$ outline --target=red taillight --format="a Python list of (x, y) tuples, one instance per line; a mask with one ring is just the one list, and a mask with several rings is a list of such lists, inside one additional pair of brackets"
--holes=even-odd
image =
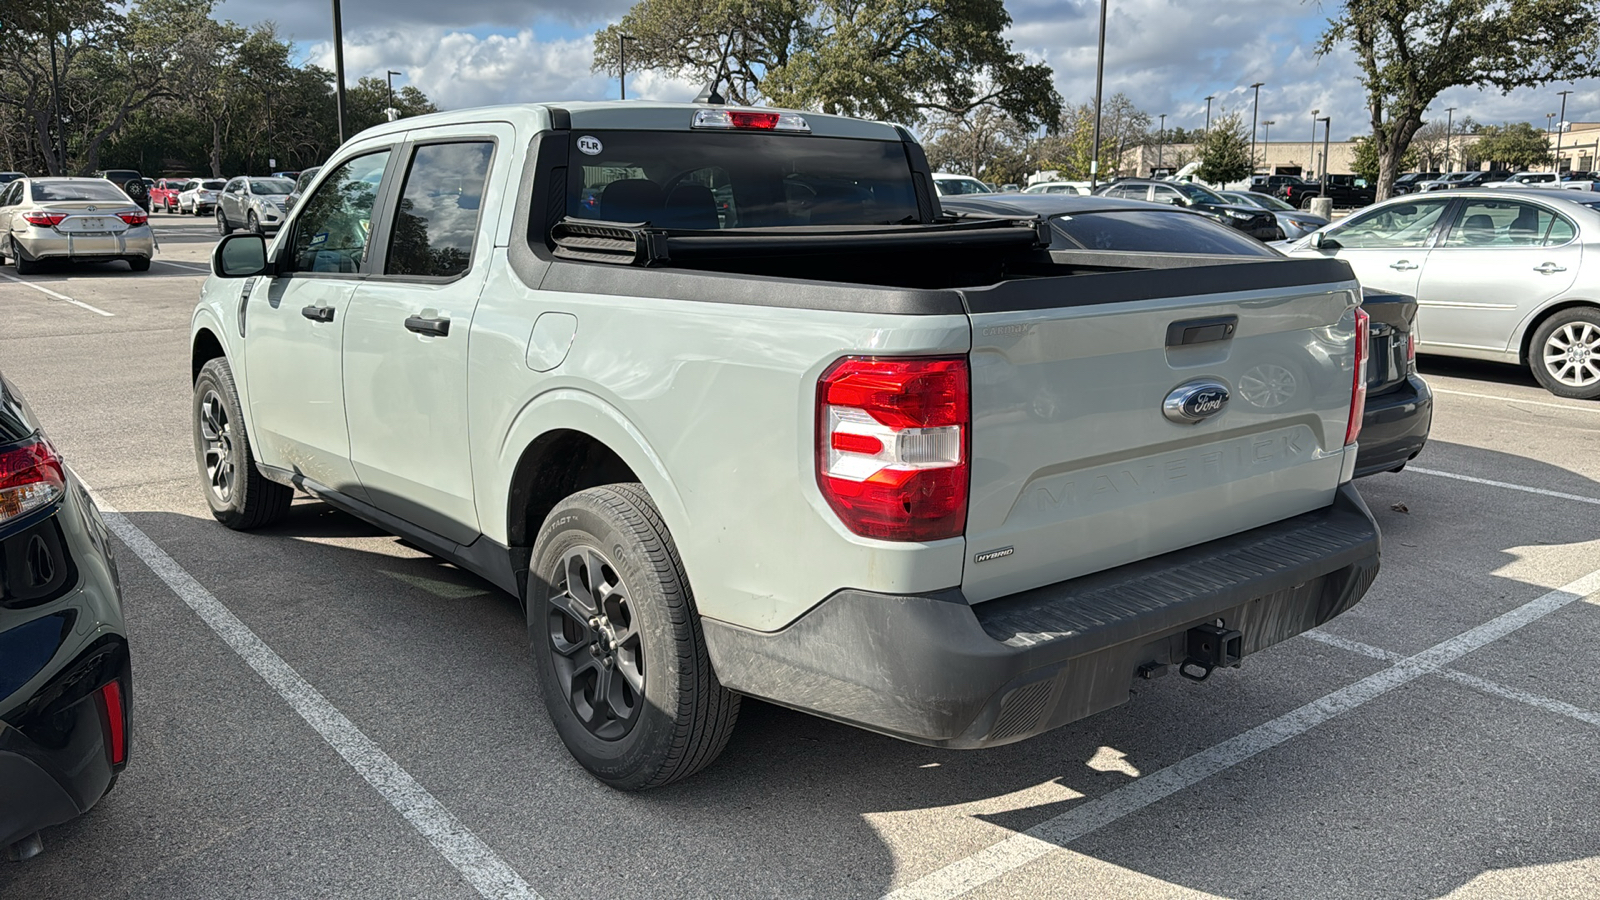
[(148, 219), (147, 215), (141, 212), (135, 212), (133, 213), (123, 213), (119, 214), (119, 218), (129, 225), (134, 226), (143, 225), (147, 223)]
[(100, 693), (104, 703), (107, 720), (107, 746), (113, 767), (125, 763), (127, 750), (126, 731), (126, 716), (121, 681), (114, 680), (101, 687)]
[(1416, 340), (1415, 329), (1407, 333), (1407, 353), (1406, 358), (1409, 363), (1415, 363), (1416, 357)]
[(762, 130), (810, 133), (809, 124), (802, 115), (791, 113), (720, 109), (697, 110), (692, 122), (692, 128)]
[(852, 533), (885, 540), (932, 541), (962, 535), (967, 511), (970, 452), (970, 376), (966, 357), (848, 357), (834, 364), (821, 377), (818, 388), (816, 449), (819, 485), (830, 506)]
[(1355, 360), (1352, 389), (1352, 396), (1345, 440), (1346, 446), (1355, 443), (1360, 433), (1367, 394), (1370, 318), (1364, 310), (1358, 308), (1355, 312)]
[(733, 111), (729, 111), (728, 116), (733, 128), (770, 130), (776, 128), (779, 118), (778, 113), (768, 113)]
[(33, 225), (41, 227), (54, 227), (63, 221), (67, 215), (63, 213), (53, 213), (38, 211), (24, 213), (24, 220)]
[(4, 451), (0, 451), (0, 524), (52, 504), (64, 494), (64, 467), (49, 443), (41, 437)]

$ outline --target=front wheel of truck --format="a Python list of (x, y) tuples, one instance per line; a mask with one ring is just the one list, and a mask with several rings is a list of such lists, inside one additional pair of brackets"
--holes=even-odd
[(559, 734), (572, 756), (596, 778), (622, 791), (659, 787), (693, 774), (712, 762), (725, 748), (738, 714), (739, 697), (723, 688), (711, 668), (692, 594), (673, 540), (647, 492), (638, 484), (615, 484), (584, 490), (563, 500), (547, 516), (534, 547), (528, 583), (527, 625), (545, 704)]

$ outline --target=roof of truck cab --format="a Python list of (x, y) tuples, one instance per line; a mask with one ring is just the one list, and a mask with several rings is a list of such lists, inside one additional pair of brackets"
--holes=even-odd
[[(776, 108), (628, 100), (624, 101), (580, 101), (498, 105), (427, 114), (379, 124), (355, 136), (363, 139), (422, 128), (498, 121), (507, 122), (521, 130), (536, 131), (548, 127), (550, 109), (564, 109), (570, 115), (573, 131), (604, 130), (690, 131), (695, 112), (710, 109), (725, 109), (788, 113), (803, 116), (815, 136), (900, 141), (901, 133), (897, 125), (807, 111)], [(791, 132), (768, 132), (788, 136)]]

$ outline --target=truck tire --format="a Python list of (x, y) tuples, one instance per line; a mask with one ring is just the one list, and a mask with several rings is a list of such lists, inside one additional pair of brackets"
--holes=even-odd
[(292, 488), (268, 480), (258, 471), (240, 411), (241, 407), (228, 361), (219, 357), (206, 362), (195, 382), (192, 405), (195, 453), (207, 500), (215, 519), (233, 530), (251, 530), (276, 523), (286, 515), (293, 497)]
[(1559, 397), (1584, 400), (1600, 399), (1600, 309), (1589, 307), (1576, 307), (1559, 311), (1551, 316), (1536, 330), (1529, 348), (1528, 363), (1534, 376), (1546, 390)]
[(533, 550), (527, 593), (528, 630), (545, 705), (557, 731), (573, 758), (599, 780), (617, 789), (633, 791), (661, 786), (691, 775), (712, 762), (724, 750), (738, 715), (740, 698), (722, 687), (711, 667), (693, 598), (675, 545), (649, 495), (639, 483), (595, 487), (567, 497), (547, 515)]

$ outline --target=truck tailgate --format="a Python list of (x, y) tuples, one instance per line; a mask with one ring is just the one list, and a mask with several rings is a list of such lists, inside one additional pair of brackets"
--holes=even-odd
[[(1354, 311), (1360, 290), (1348, 266), (1336, 260), (1288, 260), (1175, 269), (1129, 271), (1012, 281), (964, 292), (972, 320), (972, 468), (963, 592), (975, 604), (1229, 535), (1330, 505), (1340, 481), (1354, 365)], [(1190, 406), (1198, 421), (1173, 421), (1163, 407), (1195, 383), (1221, 385), (1229, 398), (1219, 406), (1203, 395)]]

